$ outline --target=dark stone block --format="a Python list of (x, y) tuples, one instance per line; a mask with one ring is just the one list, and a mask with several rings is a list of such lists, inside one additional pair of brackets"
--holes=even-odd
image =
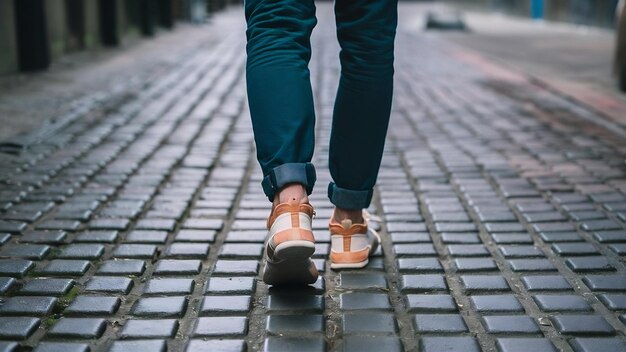
[(443, 272), (443, 268), (441, 264), (437, 258), (402, 258), (398, 260), (398, 267), (401, 272)]
[(345, 333), (359, 333), (368, 332), (389, 333), (397, 332), (397, 326), (394, 318), (392, 314), (343, 314), (343, 325)]
[(104, 254), (104, 246), (99, 244), (71, 244), (62, 249), (61, 253), (58, 256), (58, 258), (69, 259), (91, 259), (89, 260), (97, 259)]
[(227, 276), (238, 275), (257, 275), (259, 268), (259, 260), (218, 260), (213, 271), (213, 275), (223, 275)]
[(163, 244), (167, 241), (168, 231), (160, 231), (152, 230), (154, 231), (144, 230), (135, 230), (127, 234), (123, 242), (130, 243), (144, 243)]
[(535, 257), (543, 257), (545, 256), (542, 250), (537, 247), (532, 246), (528, 245), (512, 245), (508, 246), (499, 246), (499, 249), (503, 256), (507, 258)]
[(176, 220), (170, 219), (157, 219), (151, 218), (153, 219), (143, 219), (138, 221), (135, 225), (135, 229), (140, 230), (159, 230), (166, 231), (170, 232), (174, 230), (176, 226)]
[(426, 256), (436, 256), (437, 252), (432, 244), (398, 244), (394, 246), (394, 251), (397, 257)]
[(79, 243), (113, 243), (117, 240), (118, 236), (118, 231), (88, 231), (79, 234), (75, 239), (74, 242)]
[(48, 332), (48, 336), (52, 337), (67, 338), (74, 338), (78, 339), (80, 338), (91, 339), (100, 337), (103, 333), (106, 327), (106, 320), (99, 318), (66, 318), (64, 317), (57, 321)]
[(120, 337), (124, 339), (133, 339), (144, 338), (148, 339), (161, 338), (173, 338), (178, 328), (178, 321), (174, 319), (163, 319), (141, 320), (130, 319), (132, 320), (127, 320), (121, 332)]
[(12, 287), (16, 284), (17, 280), (13, 278), (9, 277), (0, 277), (0, 294), (3, 294), (7, 292), (12, 289)]
[(223, 225), (223, 220), (219, 219), (212, 219), (192, 218), (188, 218), (183, 225), (183, 229), (188, 229), (211, 230), (215, 230), (217, 231), (222, 229)]
[(583, 282), (593, 291), (626, 291), (626, 275), (588, 275), (583, 278)]
[(185, 259), (194, 258), (203, 259), (207, 257), (210, 249), (209, 244), (201, 243), (172, 243), (167, 248), (165, 252), (165, 257), (172, 258), (181, 258)]
[[(184, 229), (179, 231), (176, 235), (175, 240), (177, 242), (214, 242), (217, 231), (213, 230), (198, 230)], [(227, 235), (227, 242), (233, 242), (228, 239), (233, 239), (232, 235), (230, 238)], [(263, 239), (258, 242), (263, 242), (266, 235), (263, 231)], [(229, 235), (233, 233), (231, 232)]]
[(0, 250), (0, 257), (17, 258), (23, 258), (39, 260), (43, 259), (50, 251), (50, 247), (48, 245), (26, 244), (8, 244), (3, 246)]
[(361, 273), (342, 272), (340, 275), (340, 282), (339, 287), (346, 289), (381, 289), (387, 288), (386, 280), (384, 274), (365, 273)]
[(447, 291), (448, 287), (443, 275), (431, 275), (426, 274), (422, 275), (402, 275), (401, 290), (403, 292), (426, 292), (443, 291)]
[(512, 270), (517, 272), (522, 271), (557, 271), (556, 267), (547, 259), (515, 259), (513, 260), (509, 260), (509, 264)]
[(533, 298), (541, 310), (545, 312), (572, 311), (592, 311), (591, 307), (583, 297), (575, 295), (535, 295)]
[(251, 296), (205, 296), (201, 305), (199, 315), (214, 315), (224, 313), (245, 313), (249, 311), (251, 307)]
[(166, 341), (164, 340), (131, 340), (129, 341), (114, 341), (111, 346), (108, 352), (126, 352), (130, 351), (137, 352), (165, 352), (167, 348)]
[(43, 268), (38, 272), (43, 275), (54, 276), (81, 276), (86, 273), (89, 269), (91, 265), (89, 261), (83, 260), (76, 260), (56, 259), (51, 261)]
[(626, 342), (618, 338), (575, 338), (570, 341), (570, 344), (575, 352), (596, 352), (619, 351), (626, 351)]
[(571, 290), (573, 289), (571, 285), (564, 277), (557, 275), (543, 275), (541, 276), (524, 276), (521, 280), (524, 285), (528, 291), (552, 291)]
[(492, 275), (461, 275), (461, 281), (466, 291), (472, 292), (479, 291), (510, 291), (510, 288), (507, 282), (502, 276)]
[(181, 317), (184, 315), (187, 305), (187, 299), (184, 297), (152, 297), (148, 298), (139, 298), (133, 307), (132, 312), (133, 315), (143, 317), (159, 318), (176, 317)]
[(571, 268), (575, 272), (605, 271), (615, 271), (616, 269), (609, 262), (607, 258), (599, 256), (591, 256), (589, 257), (580, 257), (570, 258), (566, 260), (567, 266)]
[(484, 225), (487, 231), (491, 233), (517, 232), (522, 232), (527, 231), (523, 224), (515, 222), (510, 222), (508, 223), (485, 223)]
[(100, 218), (98, 219), (94, 219), (89, 222), (87, 226), (91, 230), (116, 230), (123, 231), (127, 229), (131, 223), (129, 219), (123, 218)]
[(114, 314), (118, 309), (120, 305), (120, 299), (116, 297), (96, 296), (77, 296), (72, 303), (63, 311), (67, 315), (86, 315), (105, 316)]
[(490, 258), (458, 258), (454, 260), (455, 266), (456, 266), (458, 271), (462, 272), (473, 271), (486, 271), (497, 270), (498, 268), (494, 260)]
[(24, 222), (16, 222), (10, 221), (0, 220), (0, 232), (5, 232), (18, 234), (22, 232), (27, 228), (28, 224)]
[(601, 316), (589, 315), (559, 315), (551, 318), (554, 325), (558, 332), (562, 334), (575, 335), (613, 335), (615, 332), (614, 328)]
[(326, 343), (324, 337), (269, 337), (265, 339), (263, 347), (263, 352), (288, 351), (311, 352), (326, 352)]
[(155, 275), (195, 275), (200, 273), (202, 265), (200, 260), (159, 260), (156, 265), (154, 272)]
[(419, 340), (419, 350), (425, 352), (480, 352), (481, 350), (476, 340), (471, 337), (432, 337), (429, 336), (423, 337)]
[(124, 277), (92, 277), (85, 285), (85, 290), (87, 291), (107, 293), (114, 294), (128, 294), (133, 286), (133, 282), (130, 278)]
[(35, 266), (33, 262), (29, 260), (15, 259), (0, 259), (0, 275), (6, 276), (10, 276), (20, 278), (24, 277), (30, 269), (31, 270)]
[(244, 340), (236, 339), (191, 339), (189, 343), (185, 352), (201, 352), (212, 351), (235, 352), (246, 352), (246, 344)]
[(417, 333), (458, 333), (467, 332), (468, 328), (463, 319), (460, 315), (452, 314), (441, 314), (421, 315), (417, 314), (414, 319)]
[(156, 245), (138, 244), (120, 244), (113, 252), (113, 257), (118, 258), (140, 258), (149, 259), (155, 257), (157, 249)]
[(43, 316), (51, 313), (57, 302), (57, 299), (53, 297), (41, 297), (19, 296), (15, 296), (6, 299), (0, 308), (0, 315), (32, 315)]
[(202, 317), (197, 319), (197, 322), (192, 334), (193, 337), (205, 337), (228, 336), (242, 336), (246, 334), (247, 330), (247, 317)]
[(458, 309), (451, 295), (445, 295), (441, 294), (433, 295), (428, 295), (410, 294), (406, 295), (407, 303), (407, 307), (410, 312), (456, 312)]
[(490, 254), (484, 245), (476, 245), (466, 244), (464, 245), (451, 245), (447, 246), (448, 251), (451, 256), (456, 257), (476, 257), (489, 256)]
[(29, 337), (38, 327), (40, 323), (40, 319), (29, 317), (0, 317), (0, 338), (7, 339), (16, 339), (23, 340)]
[(344, 310), (364, 310), (371, 309), (390, 310), (391, 308), (389, 298), (386, 294), (372, 293), (344, 293), (340, 295), (340, 307)]
[(19, 294), (25, 295), (58, 296), (66, 295), (76, 282), (72, 279), (65, 279), (43, 278), (41, 279), (33, 279), (25, 282), (19, 292)]
[(557, 352), (557, 350), (553, 344), (548, 339), (544, 338), (500, 338), (496, 340), (496, 345), (499, 352), (525, 352), (529, 351), (538, 352)]
[(386, 336), (371, 336), (353, 335), (344, 337), (344, 345), (343, 352), (374, 352), (378, 351), (393, 352), (404, 352), (400, 339), (396, 337)]
[(476, 311), (481, 312), (525, 312), (523, 307), (515, 296), (511, 295), (480, 295), (478, 296), (471, 296), (470, 300)]
[(527, 316), (484, 316), (482, 319), (486, 330), (490, 333), (539, 333), (540, 331), (539, 327), (533, 319)]
[[(322, 312), (324, 309), (324, 301), (323, 296), (307, 293), (299, 293), (296, 291), (288, 293), (270, 293), (267, 299), (267, 308), (268, 312), (290, 312), (294, 311), (301, 312)], [(368, 301), (365, 298), (364, 301)]]
[(34, 352), (86, 352), (90, 352), (89, 344), (85, 343), (58, 342), (49, 342), (45, 341), (39, 343), (35, 349)]
[(101, 266), (96, 273), (99, 275), (124, 275), (122, 276), (130, 275), (139, 276), (144, 272), (146, 265), (144, 261), (140, 260), (108, 260), (103, 262)]
[(517, 244), (519, 245), (524, 244), (533, 244), (534, 241), (531, 235), (524, 233), (519, 234), (517, 233), (492, 233), (491, 236), (496, 244)]
[(194, 284), (194, 279), (172, 278), (163, 278), (161, 279), (152, 279), (147, 282), (144, 288), (144, 294), (149, 295), (182, 295), (191, 294), (193, 290)]
[(211, 294), (252, 294), (256, 286), (255, 278), (250, 277), (211, 277), (208, 282), (206, 289), (206, 293)]
[(263, 252), (264, 247), (263, 244), (247, 243), (227, 243), (222, 246), (220, 253), (220, 257), (228, 257), (233, 258), (237, 257), (256, 258), (260, 258)]
[(291, 333), (305, 333), (309, 334), (320, 333), (324, 332), (324, 320), (322, 315), (302, 315), (299, 314), (295, 315), (268, 315), (266, 326), (266, 331), (272, 334), (281, 335)]
[(19, 240), (20, 242), (29, 243), (56, 244), (62, 244), (67, 237), (67, 233), (63, 231), (32, 231), (24, 234), (20, 236)]
[(453, 233), (447, 232), (441, 234), (441, 238), (444, 244), (481, 244), (482, 242), (478, 235), (475, 233)]
[(619, 310), (626, 310), (626, 294), (602, 294), (598, 296), (598, 297), (602, 303), (610, 309), (614, 311)]
[(577, 233), (575, 232), (542, 232), (538, 234), (545, 243), (562, 242), (581, 242), (585, 240)]

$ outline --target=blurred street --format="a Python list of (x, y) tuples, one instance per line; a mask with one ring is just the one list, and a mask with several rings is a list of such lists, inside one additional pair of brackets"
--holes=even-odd
[(465, 13), (470, 32), (423, 31), (426, 12), (444, 7), (401, 2), (396, 47), (394, 102), (385, 154), (371, 212), (381, 217), (382, 248), (363, 271), (335, 271), (327, 269), (330, 237), (326, 226), (333, 209), (326, 198), (328, 145), (333, 104), (340, 71), (331, 2), (317, 2), (318, 23), (312, 39), (311, 75), (317, 111), (317, 185), (311, 199), (317, 214), (313, 222), (317, 243), (314, 261), (323, 277), (308, 288), (268, 287), (261, 279), (265, 222), (270, 206), (259, 187), (262, 176), (256, 161), (245, 87), (245, 25), (242, 6), (230, 6), (199, 26), (183, 25), (152, 40), (104, 52), (69, 54), (44, 73), (0, 77), (0, 269), (0, 351), (268, 351), (581, 352), (626, 352), (626, 100), (610, 77), (613, 34), (600, 29), (586, 31), (567, 25), (546, 24), (475, 12)]

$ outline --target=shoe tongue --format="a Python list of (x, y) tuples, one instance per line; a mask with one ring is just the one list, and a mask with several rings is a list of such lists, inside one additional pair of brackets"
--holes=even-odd
[(341, 225), (345, 228), (343, 229), (347, 229), (351, 228), (352, 225), (352, 221), (349, 219), (344, 219), (346, 220), (342, 220)]

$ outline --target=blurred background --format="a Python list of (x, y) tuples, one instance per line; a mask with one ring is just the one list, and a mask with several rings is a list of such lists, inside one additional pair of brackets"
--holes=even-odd
[[(231, 3), (240, 3), (240, 0), (0, 0), (0, 74), (46, 69), (53, 62), (65, 54), (77, 51), (96, 49), (100, 47), (117, 46), (126, 40), (139, 36), (153, 36), (159, 29), (171, 29), (179, 21), (201, 23), (211, 14), (219, 11)], [(607, 29), (615, 29), (617, 0), (448, 0), (428, 3), (445, 4), (460, 10), (499, 13), (537, 20), (542, 20), (574, 24)]]
[[(87, 100), (123, 80), (141, 79), (180, 65), (180, 59), (200, 45), (210, 45), (210, 35), (225, 36), (220, 26), (211, 26), (213, 22), (238, 20), (236, 26), (243, 31), (243, 0), (0, 0), (0, 136), (0, 140), (30, 131), (49, 119), (68, 114), (75, 106), (67, 103), (79, 99)], [(450, 42), (530, 77), (537, 77), (564, 92), (602, 108), (626, 105), (626, 61), (626, 16), (619, 14), (624, 12), (624, 1), (612, 0), (473, 0), (401, 1), (399, 30), (425, 37), (436, 37), (439, 41)], [(320, 16), (332, 16), (330, 1), (319, 0)]]

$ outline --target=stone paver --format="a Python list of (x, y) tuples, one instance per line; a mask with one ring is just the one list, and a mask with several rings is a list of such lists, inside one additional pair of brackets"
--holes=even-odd
[(314, 261), (324, 276), (309, 288), (269, 288), (259, 279), (268, 203), (260, 189), (261, 173), (254, 159), (253, 139), (245, 97), (243, 12), (240, 6), (216, 15), (206, 28), (208, 44), (200, 47), (175, 69), (148, 82), (132, 96), (82, 120), (17, 155), (0, 159), (0, 348), (74, 351), (245, 351), (523, 351), (624, 351), (626, 347), (626, 248), (626, 141), (588, 121), (599, 118), (582, 104), (497, 71), (438, 35), (422, 36), (402, 25), (398, 31), (395, 98), (386, 149), (371, 212), (382, 216), (383, 248), (361, 272), (326, 270), (329, 236), (323, 227), (332, 210), (323, 190), (330, 177), (326, 168), (331, 109), (339, 71), (330, 4), (319, 3), (311, 67), (318, 112), (318, 187), (310, 200), (316, 207), (317, 250)]

